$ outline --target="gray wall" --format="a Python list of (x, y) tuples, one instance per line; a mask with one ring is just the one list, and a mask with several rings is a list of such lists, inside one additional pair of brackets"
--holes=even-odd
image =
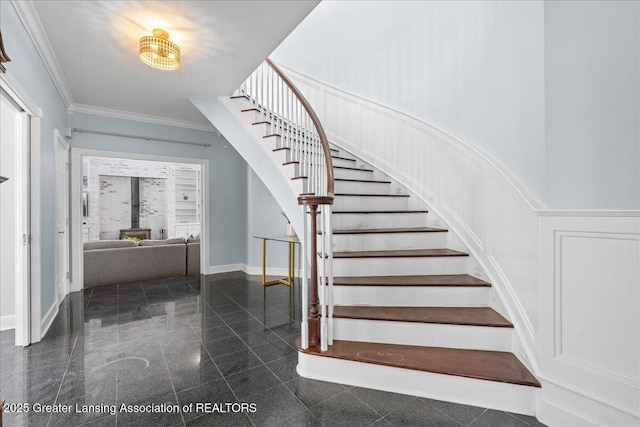
[(215, 133), (92, 115), (88, 114), (75, 113), (69, 115), (69, 127), (137, 135), (193, 142), (211, 143), (211, 147), (206, 147), (129, 139), (120, 137), (82, 133), (75, 133), (70, 141), (72, 147), (129, 153), (147, 154), (180, 158), (209, 159), (209, 192), (208, 197), (210, 221), (209, 225), (210, 253), (209, 266), (217, 266), (242, 263), (245, 258), (247, 195), (247, 166), (245, 162), (229, 144)]
[(10, 2), (0, 0), (0, 24), (5, 49), (12, 61), (5, 65), (8, 71), (43, 111), (39, 149), (42, 160), (40, 171), (41, 201), (41, 273), (42, 280), (41, 289), (41, 315), (45, 314), (55, 300), (55, 216), (49, 213), (55, 212), (55, 185), (54, 129), (63, 130), (66, 125), (66, 108), (32, 42)]
[(640, 208), (639, 131), (640, 112), (639, 67), (640, 2), (587, 1), (525, 2), (474, 1), (436, 2), (341, 1), (321, 3), (271, 55), (276, 61), (316, 79), (415, 116), (484, 150), (514, 173), (545, 206), (552, 208)]
[(581, 2), (552, 1), (545, 3), (545, 54), (546, 98), (545, 102), (547, 159), (547, 199), (550, 206), (577, 208), (640, 208), (640, 202), (640, 39), (640, 2), (585, 1)]

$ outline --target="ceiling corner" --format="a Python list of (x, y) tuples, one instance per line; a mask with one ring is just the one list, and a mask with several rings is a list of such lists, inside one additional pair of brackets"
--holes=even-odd
[(24, 1), (11, 0), (12, 4), (31, 39), (35, 47), (54, 83), (64, 103), (67, 108), (72, 108), (75, 103), (69, 87), (60, 66), (38, 13), (32, 0)]

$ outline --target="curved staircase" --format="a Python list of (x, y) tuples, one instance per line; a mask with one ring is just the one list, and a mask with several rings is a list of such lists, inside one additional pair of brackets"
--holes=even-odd
[[(490, 284), (478, 277), (477, 263), (451, 231), (441, 227), (442, 221), (429, 213), (424, 204), (386, 176), (344, 149), (334, 146), (330, 149), (335, 180), (335, 197), (332, 210), (333, 254), (333, 319), (327, 351), (321, 351), (320, 345), (299, 346), (298, 372), (305, 377), (503, 410), (531, 415), (535, 413), (537, 392), (540, 384), (523, 363), (512, 353), (518, 342), (516, 334)], [(292, 146), (301, 135), (284, 137), (287, 124), (277, 119), (276, 115), (242, 95), (221, 101), (252, 133), (265, 152), (265, 157), (278, 164), (296, 194), (309, 194), (305, 172), (291, 156)]]

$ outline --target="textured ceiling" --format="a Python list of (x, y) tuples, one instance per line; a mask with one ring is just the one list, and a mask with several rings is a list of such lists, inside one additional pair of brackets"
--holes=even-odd
[[(35, 6), (75, 103), (96, 107), (207, 124), (206, 120), (188, 100), (190, 96), (217, 96), (231, 93), (257, 66), (304, 18), (317, 5), (318, 1), (50, 1), (34, 1)], [(162, 28), (169, 32), (171, 40), (180, 46), (182, 60), (178, 71), (160, 71), (145, 65), (138, 59), (138, 39), (151, 33), (154, 28)]]

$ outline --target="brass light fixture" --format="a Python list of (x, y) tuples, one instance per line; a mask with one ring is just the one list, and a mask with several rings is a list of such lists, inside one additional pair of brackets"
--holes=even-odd
[(145, 36), (140, 38), (139, 49), (139, 54), (141, 61), (150, 66), (156, 68), (163, 70), (177, 70), (180, 65), (180, 49), (176, 44), (168, 40), (170, 35), (165, 30), (159, 29), (153, 29), (153, 36)]

